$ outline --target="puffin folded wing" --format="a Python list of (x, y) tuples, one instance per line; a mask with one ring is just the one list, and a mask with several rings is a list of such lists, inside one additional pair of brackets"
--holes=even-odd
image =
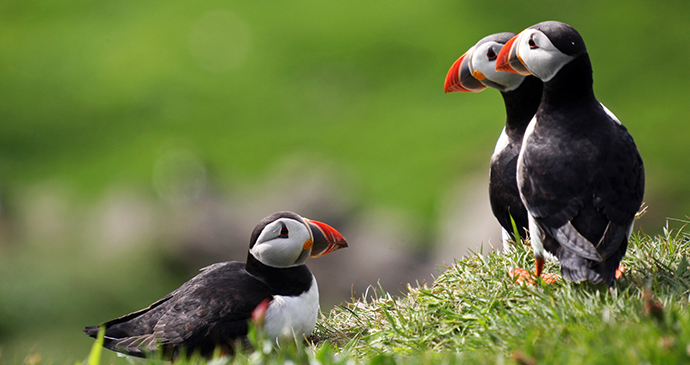
[(601, 239), (596, 246), (598, 251), (602, 257), (603, 261), (617, 255), (616, 254), (621, 248), (625, 244), (627, 249), (627, 242), (632, 231), (633, 221), (623, 225), (615, 223), (610, 220)]
[(158, 350), (158, 344), (154, 334), (146, 334), (146, 335), (126, 337), (124, 338), (112, 338), (104, 337), (104, 347), (117, 352), (125, 353), (131, 356), (142, 357), (146, 357), (147, 354), (150, 354)]
[[(148, 352), (152, 352), (156, 350), (156, 341), (152, 332), (155, 324), (165, 311), (166, 303), (174, 297), (175, 292), (172, 292), (154, 303), (148, 307), (109, 321), (102, 324), (106, 329), (103, 346), (111, 350), (118, 352), (123, 352), (130, 356), (145, 357)], [(83, 331), (88, 335), (94, 338), (97, 337), (99, 326), (87, 326)]]
[(559, 262), (561, 266), (561, 274), (567, 279), (574, 282), (580, 282), (588, 280), (596, 285), (603, 283), (606, 280), (592, 267), (597, 265), (596, 264), (572, 251), (568, 250), (561, 250), (559, 257)]
[(232, 352), (236, 341), (241, 340), (247, 333), (252, 311), (266, 298), (271, 298), (270, 287), (245, 271), (244, 264), (229, 262), (209, 266), (196, 277), (186, 283), (175, 292), (175, 297), (167, 307), (165, 312), (157, 321), (152, 331), (160, 348), (165, 352), (172, 352), (174, 356), (183, 350), (191, 354), (198, 351), (202, 356), (211, 356), (217, 347), (226, 352)]
[(543, 228), (551, 235), (565, 248), (582, 257), (593, 261), (600, 262), (603, 258), (596, 249), (594, 245), (581, 234), (577, 230), (570, 221), (564, 225), (556, 229), (549, 227)]

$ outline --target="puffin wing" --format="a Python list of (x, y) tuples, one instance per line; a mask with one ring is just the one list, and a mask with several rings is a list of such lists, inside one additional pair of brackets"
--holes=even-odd
[(529, 139), (529, 143), (524, 144), (518, 161), (518, 182), (521, 196), (530, 215), (534, 217), (541, 230), (558, 240), (561, 245), (583, 257), (593, 260), (599, 261), (601, 258), (594, 245), (588, 240), (573, 226), (571, 222), (584, 206), (582, 185), (572, 183), (579, 181), (586, 175), (583, 168), (576, 166), (562, 166), (562, 159), (551, 158), (555, 152), (561, 157), (568, 159), (570, 151), (566, 150), (554, 152), (554, 145), (532, 133), (525, 137)]
[[(133, 356), (144, 357), (148, 354), (162, 349), (166, 351), (176, 351), (183, 347), (192, 350), (211, 351), (222, 342), (232, 345), (235, 339), (247, 333), (247, 321), (256, 307), (263, 299), (271, 298), (270, 290), (266, 284), (245, 271), (245, 264), (240, 262), (226, 262), (212, 265), (203, 269), (203, 271), (163, 298), (146, 308), (109, 321), (103, 324), (106, 328), (104, 347)], [(83, 331), (95, 338), (99, 327), (88, 327)]]
[[(132, 356), (144, 357), (146, 353), (155, 351), (157, 348), (156, 342), (152, 335), (156, 321), (160, 318), (166, 309), (166, 304), (169, 300), (174, 298), (174, 291), (149, 306), (143, 309), (109, 321), (102, 324), (106, 329), (103, 346), (111, 350), (125, 353)], [(100, 326), (87, 326), (83, 331), (88, 335), (96, 339)]]
[(245, 335), (248, 330), (248, 323), (253, 311), (263, 300), (272, 298), (270, 287), (245, 271), (243, 263), (223, 263), (210, 266), (197, 276), (178, 289), (168, 308), (155, 325), (153, 335), (163, 348), (185, 348), (189, 351), (211, 352), (218, 346), (232, 347), (237, 339)]
[(603, 257), (607, 258), (617, 252), (620, 244), (610, 244), (626, 241), (631, 231), (634, 218), (642, 203), (644, 192), (645, 179), (643, 162), (636, 147), (632, 137), (620, 123), (615, 123), (614, 128), (614, 137), (611, 142), (609, 157), (598, 172), (593, 192), (594, 207), (603, 213), (609, 221), (604, 235), (597, 245)]
[(596, 186), (594, 191), (595, 205), (598, 209), (602, 209), (605, 215), (615, 222), (621, 224), (629, 220), (640, 209), (644, 193), (645, 179), (643, 162), (632, 137), (623, 125), (614, 125), (615, 133), (611, 145), (610, 156), (600, 172), (605, 178), (600, 179), (602, 183)]

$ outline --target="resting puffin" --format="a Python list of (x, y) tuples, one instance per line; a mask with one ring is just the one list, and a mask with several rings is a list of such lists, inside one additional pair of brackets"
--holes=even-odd
[(592, 67), (583, 39), (573, 27), (557, 21), (546, 21), (526, 29), (507, 42), (499, 53), (496, 70), (536, 76), (544, 82), (542, 99), (534, 119), (527, 128), (518, 160), (517, 173), (518, 188), (529, 215), (529, 229), (536, 262), (536, 274), (540, 276), (544, 260), (544, 250), (555, 255), (560, 260), (562, 276), (576, 282), (587, 280), (593, 283), (613, 286), (617, 268), (626, 251), (635, 216), (642, 203), (645, 180), (643, 163), (632, 137), (615, 116), (598, 102), (593, 91)]
[[(178, 357), (183, 350), (188, 354), (198, 353), (209, 358), (217, 347), (224, 353), (232, 353), (236, 340), (242, 340), (248, 331), (248, 320), (253, 319), (262, 325), (264, 333), (273, 338), (307, 335), (313, 331), (319, 306), (317, 281), (304, 263), (310, 257), (318, 257), (348, 246), (341, 234), (327, 224), (304, 218), (293, 212), (284, 211), (272, 214), (261, 220), (252, 233), (246, 262), (226, 262), (213, 264), (172, 292), (146, 308), (104, 323), (106, 328), (104, 347), (132, 356), (144, 357), (151, 353), (161, 351), (165, 357)], [(94, 338), (98, 332), (98, 326), (84, 328), (84, 332)]]
[(490, 86), (500, 91), (504, 101), (506, 112), (506, 121), (491, 158), (490, 169), (489, 195), (492, 211), (502, 228), (503, 251), (510, 250), (509, 239), (515, 239), (511, 218), (515, 221), (520, 237), (526, 238), (525, 229), (528, 225), (527, 212), (521, 200), (516, 181), (516, 165), (524, 133), (540, 103), (542, 91), (542, 81), (533, 76), (525, 76), (512, 73), (498, 72), (494, 69), (498, 53), (505, 43), (517, 33), (504, 32), (490, 35), (481, 39), (452, 65), (445, 80), (445, 92), (479, 92)]

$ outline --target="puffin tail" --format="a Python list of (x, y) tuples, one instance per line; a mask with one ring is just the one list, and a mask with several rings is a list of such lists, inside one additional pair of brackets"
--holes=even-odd
[(89, 336), (93, 338), (97, 338), (98, 333), (99, 329), (99, 326), (88, 326), (84, 328), (83, 332)]
[(561, 273), (563, 277), (571, 281), (576, 282), (589, 281), (596, 285), (601, 284), (605, 282), (605, 278), (600, 274), (595, 266), (598, 266), (595, 262), (580, 256), (576, 253), (564, 248), (561, 248), (558, 257), (561, 268)]

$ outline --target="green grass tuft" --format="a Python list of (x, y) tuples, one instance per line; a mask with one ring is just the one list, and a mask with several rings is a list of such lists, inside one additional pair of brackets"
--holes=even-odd
[[(105, 334), (105, 330), (106, 330), (105, 326), (101, 325), (98, 332), (96, 340), (93, 345), (90, 352), (86, 365), (100, 365), (101, 353), (102, 353)], [(78, 362), (77, 365), (81, 365), (83, 364)]]
[(516, 245), (521, 246), (523, 245), (522, 240), (522, 239), (519, 234), (518, 228), (514, 219), (512, 215), (509, 215), (510, 218), (513, 231), (515, 243)]

